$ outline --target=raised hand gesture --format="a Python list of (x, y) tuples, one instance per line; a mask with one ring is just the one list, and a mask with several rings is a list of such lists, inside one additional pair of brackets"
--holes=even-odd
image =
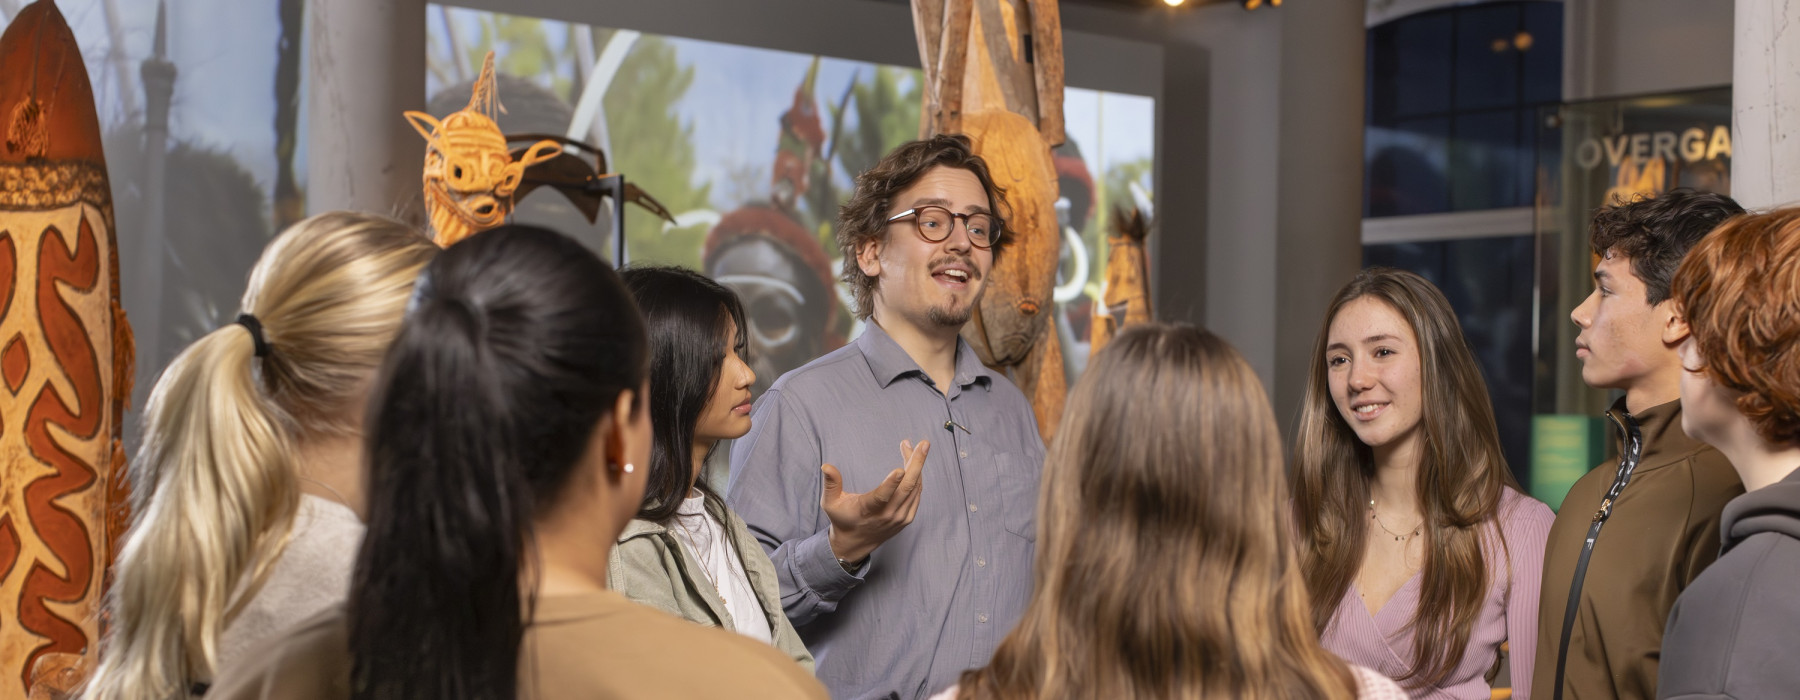
[(929, 441), (921, 441), (915, 446), (909, 441), (901, 441), (900, 448), (905, 467), (893, 470), (874, 490), (859, 494), (843, 492), (840, 472), (831, 464), (822, 465), (823, 482), (821, 505), (831, 522), (830, 545), (833, 553), (845, 562), (861, 562), (876, 548), (912, 522), (917, 513), (922, 487), (922, 471), (929, 449)]

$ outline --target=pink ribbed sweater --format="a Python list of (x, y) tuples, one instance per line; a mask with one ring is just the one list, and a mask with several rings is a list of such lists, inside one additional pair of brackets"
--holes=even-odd
[[(1545, 544), (1555, 515), (1545, 504), (1506, 488), (1499, 509), (1499, 528), (1505, 539), (1505, 551), (1490, 535), (1486, 549), (1492, 583), (1471, 633), (1462, 661), (1443, 682), (1431, 688), (1402, 684), (1414, 699), (1485, 700), (1492, 691), (1484, 676), (1495, 664), (1500, 644), (1509, 640), (1511, 682), (1514, 700), (1529, 700), (1536, 644), (1540, 582)], [(1371, 668), (1393, 679), (1405, 674), (1413, 659), (1412, 621), (1420, 601), (1422, 577), (1416, 573), (1372, 616), (1352, 584), (1345, 593), (1320, 642), (1348, 662)]]

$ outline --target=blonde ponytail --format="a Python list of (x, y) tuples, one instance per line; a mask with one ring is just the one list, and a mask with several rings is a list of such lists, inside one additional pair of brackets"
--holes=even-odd
[(131, 466), (133, 524), (121, 548), (108, 604), (110, 627), (99, 666), (86, 690), (86, 698), (184, 698), (195, 684), (214, 678), (221, 634), (242, 605), (252, 597), (288, 540), (299, 499), (294, 457), (301, 443), (316, 437), (354, 433), (355, 401), (396, 333), (415, 277), (437, 249), (422, 234), (397, 222), (360, 214), (333, 212), (303, 220), (274, 239), (252, 271), (241, 309), (259, 320), (268, 351), (260, 357), (248, 326), (234, 323), (215, 330), (183, 350), (154, 386), (145, 414), (142, 446)]

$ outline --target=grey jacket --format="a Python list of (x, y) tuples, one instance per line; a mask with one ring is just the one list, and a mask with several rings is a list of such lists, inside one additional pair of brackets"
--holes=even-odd
[(1723, 511), (1722, 525), (1723, 553), (1680, 597), (1670, 615), (1661, 654), (1662, 667), (1657, 696), (1685, 700), (1714, 699), (1792, 698), (1800, 694), (1800, 665), (1794, 662), (1794, 648), (1800, 644), (1800, 485), (1799, 468), (1780, 481), (1732, 500)]
[[(706, 626), (733, 627), (724, 602), (695, 559), (664, 525), (634, 518), (621, 534), (609, 557), (608, 586), (637, 602)], [(778, 578), (770, 559), (747, 529), (743, 520), (715, 497), (706, 498), (707, 510), (723, 524), (733, 550), (737, 552), (772, 632), (772, 643), (811, 673), (815, 662), (784, 612), (780, 598)]]

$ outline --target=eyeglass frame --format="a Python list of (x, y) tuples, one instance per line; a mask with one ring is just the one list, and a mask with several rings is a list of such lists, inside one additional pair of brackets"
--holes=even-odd
[[(1004, 237), (1005, 223), (1001, 217), (990, 212), (981, 211), (970, 213), (956, 213), (945, 207), (936, 205), (920, 205), (897, 214), (886, 219), (885, 224), (893, 224), (908, 216), (914, 216), (914, 229), (921, 238), (931, 243), (940, 243), (946, 240), (953, 234), (956, 222), (960, 221), (971, 246), (985, 250), (989, 250)], [(952, 220), (952, 224), (942, 238), (934, 240), (929, 237), (918, 224), (918, 216), (924, 209), (937, 209), (945, 212)], [(969, 228), (968, 219), (977, 215), (986, 216), (992, 220), (994, 225), (986, 245), (976, 243), (974, 235), (968, 235)]]

